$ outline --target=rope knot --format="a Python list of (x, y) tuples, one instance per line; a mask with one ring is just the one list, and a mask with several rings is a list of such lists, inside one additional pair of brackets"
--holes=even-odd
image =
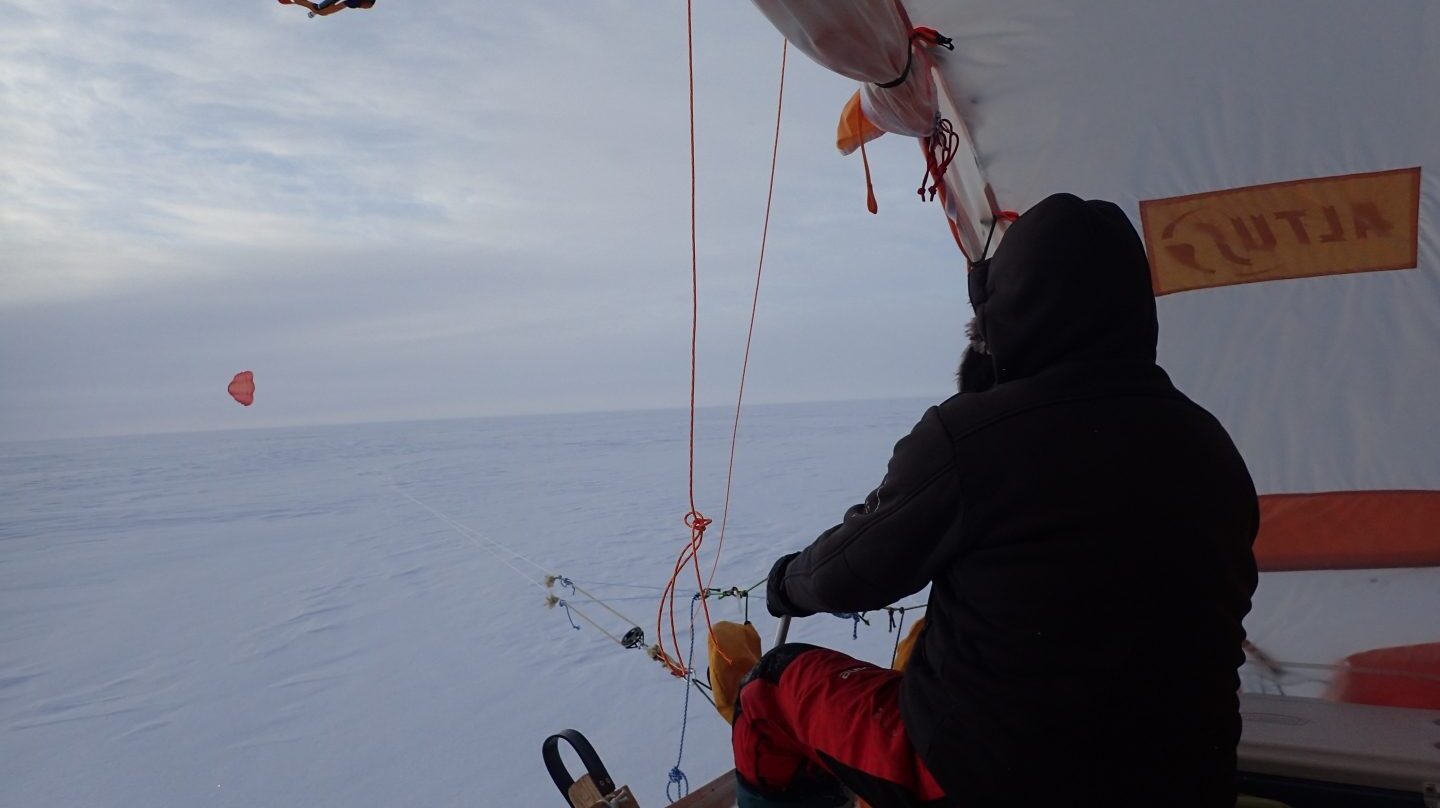
[(544, 579), (544, 584), (547, 589), (553, 588), (557, 583), (560, 585), (569, 589), (572, 596), (576, 595), (576, 588), (574, 582), (566, 576), (557, 574), (547, 574)]
[(934, 200), (946, 172), (959, 152), (961, 139), (950, 121), (938, 117), (935, 133), (922, 139), (922, 145), (926, 162), (926, 172), (917, 191), (922, 202)]
[(863, 612), (834, 612), (833, 615), (839, 619), (853, 620), (852, 633), (852, 640), (858, 640), (858, 627), (861, 622), (870, 625), (869, 621), (865, 616)]
[(888, 616), (889, 626), (888, 631), (892, 632), (897, 629), (896, 613), (900, 614), (900, 623), (903, 624), (905, 607), (887, 607), (886, 610)]
[(698, 535), (703, 534), (708, 526), (714, 521), (706, 517), (696, 510), (691, 510), (684, 516), (684, 524)]
[[(669, 770), (666, 791), (667, 797), (673, 802), (689, 794), (690, 790), (688, 778), (678, 765)], [(674, 794), (671, 793), (673, 787)]]
[(685, 667), (674, 661), (668, 653), (657, 643), (646, 648), (647, 655), (664, 666), (671, 675), (676, 678), (688, 678), (689, 672)]

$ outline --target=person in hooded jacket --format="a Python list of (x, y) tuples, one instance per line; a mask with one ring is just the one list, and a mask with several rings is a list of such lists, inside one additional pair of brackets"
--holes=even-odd
[(881, 485), (803, 551), (779, 558), (768, 577), (767, 608), (776, 617), (879, 609), (930, 586), (926, 623), (903, 675), (829, 650), (792, 642), (765, 654), (739, 687), (732, 734), (741, 806), (845, 805), (847, 788), (873, 806), (1147, 806), (1232, 808), (1240, 723), (1238, 693), (1245, 617), (1257, 582), (1252, 546), (1259, 522), (1256, 492), (1243, 460), (1220, 422), (1177, 390), (1156, 362), (1157, 314), (1144, 247), (1127, 216), (1114, 204), (1059, 193), (1042, 201), (1011, 225), (992, 258), (971, 267), (972, 339), (959, 373), (961, 393), (930, 409), (896, 446)]

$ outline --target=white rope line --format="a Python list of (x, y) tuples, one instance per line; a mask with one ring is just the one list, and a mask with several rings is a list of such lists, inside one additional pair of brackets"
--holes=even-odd
[(582, 594), (623, 621), (627, 622), (630, 626), (635, 627), (640, 625), (616, 610), (605, 602), (567, 578), (567, 586), (573, 588), (577, 593)]
[[(498, 553), (502, 546), (485, 539), (466, 526), (395, 486), (391, 486), (399, 495), (430, 513), (467, 538), (482, 550), (486, 550), (528, 582), (542, 591), (548, 591), (540, 581), (532, 578)], [(523, 559), (542, 570), (542, 574), (545, 570), (528, 559)]]
[[(482, 536), (476, 531), (392, 484), (391, 488), (398, 494), (436, 517), (483, 549), (489, 550), (495, 557), (527, 581), (548, 594), (551, 585), (562, 577), (551, 573), (539, 564), (506, 546)], [(638, 627), (638, 623), (632, 620), (591, 593), (565, 578), (566, 585), (583, 594), (593, 602), (610, 612), (632, 628)], [(544, 582), (536, 581), (497, 552), (502, 550), (534, 567), (542, 573)], [(572, 611), (623, 647), (619, 638), (602, 628), (582, 612), (572, 603), (566, 602)]]
[(643, 585), (606, 581), (600, 581), (588, 578), (584, 580), (586, 584), (593, 587), (606, 586), (617, 587), (648, 591), (659, 592), (664, 591), (664, 587), (649, 585)]
[[(569, 578), (555, 573), (531, 559), (507, 546), (484, 536), (474, 529), (405, 491), (397, 483), (391, 482), (387, 486), (397, 494), (433, 516), (469, 540), (478, 548), (489, 553), (528, 583), (546, 593), (547, 606), (561, 605), (623, 648), (627, 648), (622, 640), (582, 611), (575, 602), (557, 597), (551, 591), (554, 583), (559, 583), (586, 597), (588, 602), (600, 606), (634, 630), (639, 624)], [(541, 573), (540, 580), (513, 564), (502, 553), (529, 565)], [(657, 589), (659, 588), (600, 581), (600, 585), (621, 586), (639, 589)]]
[(563, 599), (558, 598), (552, 595), (550, 601), (547, 601), (547, 605), (553, 607), (558, 605), (566, 608), (567, 612), (578, 616), (587, 623), (603, 634), (622, 648), (626, 647), (622, 640), (601, 626), (585, 614), (571, 602)]
[(481, 540), (494, 547), (507, 553), (513, 557), (528, 564), (542, 573), (548, 573), (548, 568), (536, 562), (515, 550), (492, 539), (478, 535), (478, 531), (463, 525), (456, 520), (441, 513), (436, 509), (419, 501), (392, 482), (391, 487), (397, 492), (439, 517), (453, 524), (458, 525), (460, 529), (468, 534), (474, 534)]

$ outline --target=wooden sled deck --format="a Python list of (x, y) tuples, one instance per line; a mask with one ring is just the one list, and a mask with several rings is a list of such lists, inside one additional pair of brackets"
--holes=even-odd
[(672, 808), (734, 808), (736, 800), (735, 773), (733, 769), (694, 791), (687, 796), (672, 804)]
[[(1324, 700), (1243, 693), (1240, 704), (1245, 726), (1238, 750), (1240, 791), (1272, 798), (1242, 797), (1237, 805), (1258, 808), (1304, 805), (1312, 790), (1344, 791), (1356, 806), (1409, 804), (1440, 807), (1440, 711), (1339, 703)], [(641, 808), (627, 787), (615, 788), (601, 764), (598, 779), (588, 773), (570, 785), (567, 795), (573, 808)], [(671, 805), (675, 808), (733, 808), (736, 804), (735, 772), (730, 770)]]

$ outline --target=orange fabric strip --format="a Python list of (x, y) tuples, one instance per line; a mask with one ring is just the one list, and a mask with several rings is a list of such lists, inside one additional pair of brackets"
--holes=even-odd
[(1326, 698), (1351, 703), (1440, 710), (1440, 642), (1417, 645), (1382, 648), (1351, 655), (1344, 660), (1344, 667), (1328, 688)]
[(1152, 284), (1157, 295), (1219, 286), (1337, 274), (1412, 269), (1418, 265), (1421, 168), (1414, 168), (1274, 183), (1141, 202), (1141, 218), (1152, 269)]
[(1273, 494), (1260, 497), (1261, 527), (1254, 549), (1261, 571), (1286, 571), (1340, 569), (1374, 569), (1440, 566), (1440, 491), (1350, 491), (1304, 494)]

